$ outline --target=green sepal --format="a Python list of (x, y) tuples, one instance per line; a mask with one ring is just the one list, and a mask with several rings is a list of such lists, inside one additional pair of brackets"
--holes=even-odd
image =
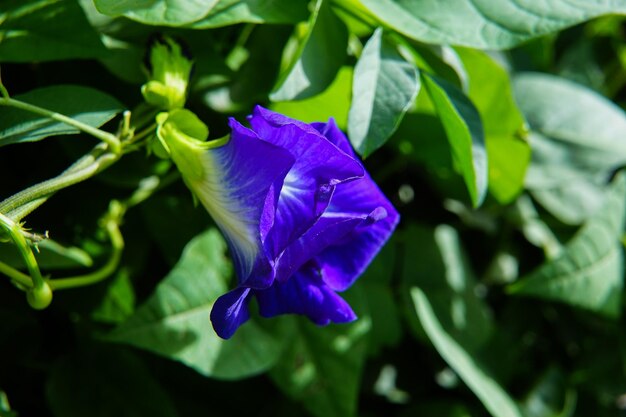
[(157, 136), (161, 144), (175, 162), (186, 181), (192, 181), (201, 180), (205, 176), (203, 160), (203, 153), (209, 149), (224, 145), (229, 138), (207, 141), (209, 134), (209, 128), (192, 112), (183, 108), (166, 113), (161, 113), (156, 117), (157, 125)]

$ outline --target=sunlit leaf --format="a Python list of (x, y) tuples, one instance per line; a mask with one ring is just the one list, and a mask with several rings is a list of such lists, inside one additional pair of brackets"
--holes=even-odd
[(539, 202), (561, 221), (571, 224), (579, 224), (589, 217), (602, 206), (605, 196), (604, 186), (613, 171), (626, 162), (626, 115), (623, 110), (595, 92), (565, 79), (546, 74), (524, 73), (515, 77), (513, 85), (516, 99), (531, 129), (528, 136), (533, 152), (525, 183)]
[(292, 42), (287, 46), (286, 63), (273, 92), (269, 95), (272, 101), (283, 101), (304, 99), (313, 96), (322, 92), (331, 84), (345, 60), (347, 51), (348, 33), (344, 24), (332, 11), (327, 0), (317, 0), (312, 14), (307, 23), (297, 26)]
[(354, 69), (352, 105), (351, 104), (348, 120), (348, 133), (351, 141), (358, 153), (365, 157), (382, 146), (397, 128), (404, 115), (413, 103), (420, 87), (418, 72), (417, 68), (405, 61), (396, 50), (395, 46), (384, 39), (382, 29), (377, 29), (364, 47), (362, 54)]
[(486, 194), (488, 178), (487, 155), (484, 142), (484, 135), (479, 113), (469, 99), (457, 88), (444, 80), (431, 76), (422, 73), (422, 81), (425, 88), (434, 104), (438, 115), (442, 122), (450, 147), (455, 166), (463, 176), (474, 206), (480, 206)]
[(353, 69), (350, 67), (342, 67), (331, 85), (322, 93), (308, 99), (273, 103), (271, 109), (288, 116), (306, 122), (325, 122), (332, 117), (339, 128), (346, 131), (348, 122), (348, 113), (350, 105), (353, 74)]
[(180, 26), (195, 22), (203, 18), (215, 7), (220, 0), (123, 0), (94, 0), (96, 7), (101, 13), (112, 16), (124, 16), (142, 23), (151, 25)]
[(211, 10), (207, 16), (202, 19), (191, 24), (190, 27), (196, 29), (202, 29), (220, 27), (239, 23), (272, 24), (285, 24), (296, 23), (307, 18), (307, 5), (305, 1), (282, 0), (219, 0), (215, 7)]
[(428, 43), (461, 45), (482, 49), (504, 49), (512, 47), (530, 39), (554, 32), (601, 15), (613, 13), (626, 13), (626, 4), (625, 0), (572, 2), (567, 0), (540, 1), (488, 0), (449, 0), (444, 2), (437, 0), (360, 0), (378, 18), (392, 28), (416, 40)]
[(480, 114), (484, 129), (486, 146), (489, 163), (489, 191), (499, 202), (505, 204), (511, 202), (523, 189), (525, 173), (530, 161), (531, 153), (529, 144), (520, 137), (524, 129), (524, 119), (513, 98), (510, 80), (506, 70), (484, 52), (465, 48), (458, 48), (457, 51), (467, 72), (469, 88), (468, 94)]

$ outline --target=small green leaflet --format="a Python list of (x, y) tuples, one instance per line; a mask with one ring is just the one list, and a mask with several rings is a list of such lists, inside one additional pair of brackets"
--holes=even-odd
[(361, 156), (366, 157), (385, 143), (398, 127), (405, 114), (414, 101), (420, 88), (419, 74), (417, 68), (404, 60), (396, 50), (395, 46), (383, 38), (383, 31), (379, 27), (365, 45), (361, 56), (355, 67), (352, 90), (353, 96), (348, 121), (348, 134), (352, 143), (356, 150)]

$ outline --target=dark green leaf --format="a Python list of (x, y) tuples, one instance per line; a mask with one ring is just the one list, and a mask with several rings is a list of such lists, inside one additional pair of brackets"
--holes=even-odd
[(463, 176), (474, 206), (480, 206), (486, 194), (488, 177), (487, 154), (485, 147), (483, 129), (478, 111), (467, 97), (455, 86), (441, 79), (422, 73), (423, 84), (430, 97), (441, 120), (450, 146), (453, 159), (456, 168)]
[(97, 34), (90, 25), (77, 1), (41, 0), (3, 0), (0, 4), (0, 61), (19, 62), (44, 61), (78, 58), (96, 58), (105, 55), (106, 51)]
[(247, 323), (228, 341), (219, 338), (212, 329), (209, 317), (214, 301), (227, 290), (227, 283), (233, 270), (225, 255), (226, 245), (219, 233), (212, 229), (197, 237), (188, 244), (179, 262), (169, 275), (162, 280), (151, 297), (137, 309), (136, 313), (106, 337), (110, 340), (130, 344), (182, 362), (206, 376), (231, 379), (240, 378), (261, 372), (273, 365), (281, 353), (284, 339), (266, 330), (253, 322)]
[(364, 157), (369, 155), (384, 144), (397, 128), (404, 115), (413, 103), (420, 87), (419, 77), (417, 68), (405, 61), (396, 50), (395, 46), (383, 39), (383, 31), (379, 28), (374, 33), (365, 46), (361, 56), (355, 67), (352, 92), (353, 91), (352, 103), (348, 119), (348, 131), (350, 139), (357, 152)]
[[(94, 127), (99, 127), (111, 119), (124, 108), (114, 97), (94, 89), (80, 86), (66, 85), (58, 85), (38, 89), (14, 97), (15, 99), (47, 109), (67, 116)], [(32, 113), (19, 109), (14, 108), (0, 107), (2, 111), (0, 115), (0, 147), (15, 143), (38, 141), (49, 136), (73, 134), (81, 133), (75, 127)]]
[(350, 417), (355, 416), (361, 372), (366, 353), (366, 334), (371, 326), (368, 317), (362, 317), (353, 324), (319, 328), (301, 318), (297, 322), (297, 331), (288, 349), (272, 371), (271, 375), (278, 386), (290, 396), (303, 402), (308, 411), (316, 417)]
[(75, 355), (62, 359), (54, 366), (46, 387), (48, 402), (55, 416), (60, 417), (82, 417), (87, 416), (104, 417), (113, 415), (123, 417), (141, 417), (145, 416), (164, 417), (174, 417), (178, 415), (167, 393), (154, 379), (146, 365), (137, 357), (130, 352), (115, 348), (96, 345), (91, 345), (85, 349)]
[(443, 2), (436, 0), (361, 0), (364, 5), (378, 18), (394, 29), (416, 40), (428, 43), (462, 45), (482, 49), (504, 49), (512, 47), (532, 38), (554, 32), (601, 15), (613, 13), (626, 13), (626, 4), (625, 0), (572, 2), (567, 0), (555, 0), (542, 2), (505, 0), (495, 2), (488, 0), (450, 0)]
[(345, 60), (347, 51), (348, 33), (345, 25), (332, 11), (327, 0), (317, 0), (312, 14), (308, 22), (297, 27), (291, 42), (286, 46), (285, 64), (275, 88), (270, 97), (272, 101), (284, 101), (304, 99), (323, 92), (332, 83)]
[(603, 208), (586, 223), (564, 249), (558, 258), (545, 264), (510, 287), (510, 291), (515, 294), (526, 295), (563, 302), (599, 313), (611, 317), (616, 317), (620, 314), (624, 271), (623, 251), (621, 242), (626, 212), (626, 176), (621, 172), (610, 188)]
[(116, 324), (123, 322), (133, 314), (135, 306), (135, 293), (130, 278), (130, 272), (128, 268), (121, 268), (111, 280), (108, 286), (107, 291), (102, 301), (99, 306), (95, 308), (91, 315), (92, 319), (101, 322)]

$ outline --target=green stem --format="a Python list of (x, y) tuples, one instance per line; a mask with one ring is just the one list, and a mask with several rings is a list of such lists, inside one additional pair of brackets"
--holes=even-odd
[(102, 171), (120, 158), (121, 154), (114, 154), (103, 149), (103, 145), (98, 145), (93, 151), (83, 157), (58, 176), (30, 187), (8, 198), (0, 203), (0, 213), (3, 213), (15, 220), (19, 220), (34, 210), (46, 201), (49, 196), (62, 189), (83, 181)]
[(42, 289), (46, 284), (40, 272), (38, 264), (31, 248), (23, 234), (21, 228), (18, 223), (0, 213), (0, 226), (7, 231), (18, 249), (26, 265), (32, 280), (32, 287), (36, 289)]
[(0, 261), (0, 273), (1, 273), (9, 277), (13, 281), (18, 283), (24, 287), (31, 288), (33, 287), (33, 282), (31, 278), (27, 275)]
[(10, 96), (7, 89), (6, 88), (2, 83), (1, 74), (0, 75), (0, 92), (3, 97), (8, 99)]
[(116, 216), (109, 216), (106, 221), (106, 229), (112, 244), (112, 252), (110, 257), (106, 264), (96, 271), (88, 274), (72, 277), (49, 280), (50, 287), (54, 290), (67, 289), (91, 285), (101, 281), (113, 274), (119, 265), (124, 246), (124, 242), (123, 237), (119, 229), (119, 221), (122, 219), (115, 219)]
[(74, 127), (81, 131), (91, 135), (101, 140), (107, 144), (112, 152), (116, 154), (120, 153), (121, 149), (120, 141), (115, 135), (96, 128), (59, 113), (55, 112), (27, 103), (14, 99), (6, 97), (0, 99), (0, 105), (8, 106), (17, 108), (44, 116), (49, 118), (66, 124)]

